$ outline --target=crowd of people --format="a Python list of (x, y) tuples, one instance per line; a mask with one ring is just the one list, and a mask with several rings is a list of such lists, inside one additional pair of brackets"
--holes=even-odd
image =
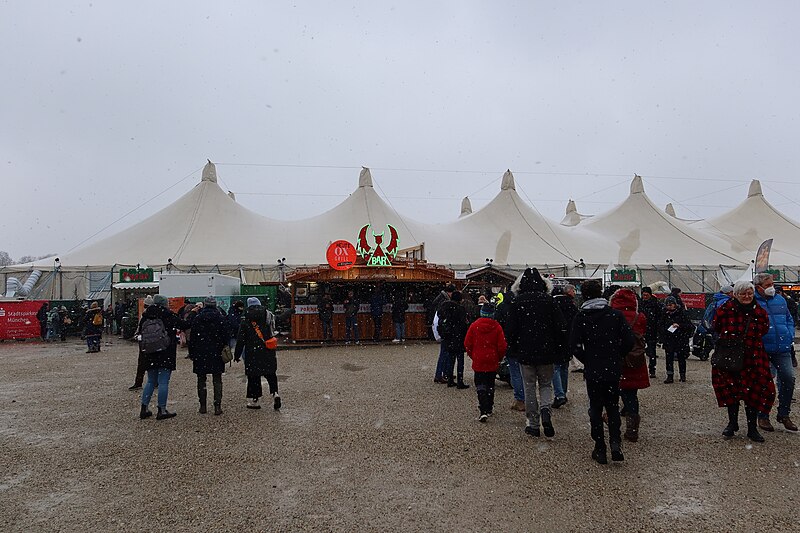
[[(495, 380), (502, 361), (507, 362), (515, 399), (510, 409), (525, 411), (524, 433), (533, 437), (555, 435), (552, 411), (566, 405), (570, 364), (576, 359), (581, 365), (589, 402), (590, 435), (595, 444), (590, 456), (600, 464), (607, 464), (609, 449), (612, 461), (623, 461), (622, 441), (637, 442), (641, 420), (638, 391), (648, 387), (657, 374), (657, 345), (662, 345), (665, 355), (665, 384), (675, 384), (675, 364), (677, 360), (679, 382), (687, 382), (686, 363), (694, 330), (677, 288), (661, 303), (646, 286), (639, 295), (630, 289), (612, 286), (604, 290), (599, 280), (588, 280), (581, 285), (582, 303), (578, 306), (575, 286), (569, 285), (554, 288), (551, 280), (530, 267), (515, 282), (508, 291), (480, 304), (480, 319), (470, 322), (461, 303), (463, 295), (450, 284), (435, 299), (436, 313), (432, 326), (436, 337), (442, 341), (433, 382), (464, 389), (470, 387), (463, 379), (464, 353), (472, 360), (478, 398), (479, 420), (485, 423), (493, 413)], [(778, 394), (777, 422), (790, 432), (799, 430), (790, 417), (795, 378), (794, 338), (796, 309), (791, 299), (778, 294), (771, 275), (765, 273), (720, 289), (702, 320), (717, 342), (712, 362), (712, 382), (718, 405), (727, 409), (728, 423), (721, 433), (727, 439), (739, 432), (738, 419), (740, 404), (745, 406), (748, 439), (757, 442), (765, 441), (759, 430), (774, 431), (769, 417)], [(622, 433), (622, 416), (626, 426)]]
[(139, 322), (136, 337), (139, 342), (139, 355), (135, 381), (130, 390), (142, 389), (140, 418), (145, 419), (154, 415), (149, 407), (153, 394), (158, 388), (156, 420), (170, 419), (176, 415), (167, 409), (170, 377), (176, 366), (177, 350), (181, 338), (185, 339), (188, 355), (197, 378), (198, 412), (205, 415), (208, 411), (207, 376), (211, 376), (214, 415), (222, 415), (223, 379), (227, 363), (243, 360), (247, 377), (246, 408), (259, 410), (262, 393), (261, 376), (267, 379), (274, 410), (280, 409), (282, 402), (278, 390), (276, 350), (277, 346), (275, 316), (255, 297), (248, 298), (246, 310), (243, 301), (234, 301), (227, 315), (218, 307), (215, 298), (209, 297), (202, 302), (194, 303), (189, 302), (177, 313), (169, 310), (167, 297), (157, 295), (144, 300), (145, 309)]

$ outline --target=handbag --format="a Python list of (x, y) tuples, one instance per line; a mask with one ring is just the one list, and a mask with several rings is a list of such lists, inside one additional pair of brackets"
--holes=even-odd
[(233, 359), (233, 354), (231, 349), (229, 345), (226, 344), (223, 348), (221, 353), (221, 357), (224, 364), (226, 364), (230, 363)]
[(267, 350), (272, 351), (276, 350), (278, 346), (277, 338), (273, 336), (268, 339), (265, 339), (257, 322), (253, 321), (251, 323), (257, 335), (260, 339), (264, 343)]
[(741, 337), (729, 338), (720, 337), (717, 341), (711, 359), (712, 368), (716, 368), (717, 370), (735, 373), (741, 371), (744, 365), (745, 351), (745, 346), (744, 341), (747, 335), (750, 323), (750, 317), (748, 317), (744, 332)]

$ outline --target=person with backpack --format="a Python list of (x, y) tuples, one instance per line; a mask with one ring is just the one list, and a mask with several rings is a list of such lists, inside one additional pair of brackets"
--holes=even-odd
[(225, 370), (225, 362), (222, 357), (223, 350), (228, 344), (229, 332), (225, 319), (218, 310), (216, 300), (210, 296), (204, 299), (204, 305), (194, 317), (190, 312), (191, 330), (188, 342), (189, 357), (193, 363), (193, 371), (197, 376), (197, 389), (199, 404), (199, 413), (204, 415), (207, 411), (207, 375), (212, 374), (214, 415), (222, 415), (221, 405), (223, 384), (222, 375)]
[[(137, 390), (142, 388), (147, 368), (147, 355), (142, 348), (141, 337), (141, 332), (138, 326), (134, 334), (134, 338), (137, 340), (138, 348), (137, 367), (135, 377), (134, 384), (127, 389), (131, 391)], [(154, 304), (153, 295), (149, 295), (144, 298), (143, 305), (145, 311)]]
[(680, 382), (686, 382), (686, 358), (688, 354), (688, 343), (693, 333), (694, 327), (674, 296), (668, 296), (665, 300), (665, 309), (659, 324), (659, 339), (664, 348), (666, 355), (666, 368), (667, 376), (663, 384), (674, 384), (674, 360), (678, 359)]
[[(467, 330), (467, 324), (466, 311), (461, 304), (462, 294), (458, 291), (453, 291), (450, 300), (444, 302), (437, 313), (439, 317), (437, 331), (441, 338), (442, 345), (448, 359), (445, 364), (445, 376), (448, 387), (455, 387), (459, 389), (466, 389), (470, 387), (464, 381), (464, 341)], [(454, 379), (454, 367), (457, 367), (457, 383)]]
[(610, 307), (606, 300), (602, 298), (602, 286), (598, 280), (588, 280), (582, 284), (581, 290), (584, 301), (574, 321), (569, 344), (570, 352), (585, 364), (584, 375), (589, 403), (589, 414), (591, 429), (591, 436), (595, 443), (591, 458), (600, 464), (608, 464), (603, 421), (603, 410), (607, 413), (609, 441), (613, 461), (623, 461), (619, 399), (623, 360), (634, 346), (634, 337), (631, 329), (622, 313)]
[(273, 407), (276, 411), (282, 407), (282, 400), (278, 393), (277, 366), (276, 350), (277, 346), (277, 340), (274, 336), (274, 318), (270, 320), (271, 313), (262, 305), (258, 298), (250, 297), (247, 301), (247, 310), (238, 332), (234, 355), (234, 361), (238, 362), (243, 351), (246, 350), (245, 369), (247, 380), (247, 402), (246, 407), (250, 409), (260, 409), (259, 400), (263, 394), (261, 382), (261, 376), (266, 377), (273, 400)]
[(632, 329), (634, 338), (634, 345), (623, 361), (622, 373), (619, 385), (623, 408), (620, 414), (626, 418), (626, 429), (623, 437), (630, 442), (637, 442), (641, 418), (638, 390), (650, 387), (646, 351), (646, 343), (645, 338), (648, 327), (646, 315), (638, 310), (638, 300), (636, 294), (630, 289), (621, 288), (612, 295), (609, 304), (611, 308), (621, 312)]
[(84, 334), (87, 344), (87, 353), (95, 353), (100, 352), (100, 346), (103, 328), (103, 313), (97, 301), (94, 301), (84, 317)]
[(141, 337), (140, 346), (146, 357), (147, 380), (142, 393), (140, 419), (146, 419), (153, 415), (148, 407), (157, 383), (158, 391), (157, 403), (158, 411), (155, 419), (160, 420), (175, 417), (176, 413), (167, 411), (167, 403), (171, 373), (176, 369), (177, 331), (189, 329), (189, 324), (180, 318), (168, 308), (168, 299), (161, 294), (153, 296), (153, 305), (144, 310), (138, 326)]
[(563, 358), (565, 346), (564, 333), (566, 329), (562, 313), (551, 295), (552, 283), (549, 278), (543, 278), (536, 268), (528, 268), (517, 279), (512, 286), (515, 298), (509, 309), (506, 327), (509, 352), (519, 361), (523, 379), (525, 392), (526, 434), (533, 437), (540, 437), (540, 422), (545, 436), (551, 439), (555, 434), (550, 413), (553, 400), (553, 364)]
[(506, 352), (507, 345), (501, 325), (493, 319), (495, 309), (494, 305), (487, 302), (480, 307), (480, 318), (471, 324), (467, 332), (464, 342), (467, 354), (472, 361), (472, 366), (479, 407), (479, 422), (486, 422), (493, 411), (495, 383), (495, 377), (499, 368), (499, 364)]

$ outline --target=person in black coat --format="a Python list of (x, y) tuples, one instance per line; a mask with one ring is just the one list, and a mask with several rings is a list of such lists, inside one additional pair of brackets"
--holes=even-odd
[(666, 354), (666, 368), (667, 376), (664, 383), (669, 384), (674, 382), (674, 362), (677, 357), (678, 361), (681, 382), (686, 382), (686, 361), (689, 351), (689, 340), (694, 332), (694, 327), (686, 315), (684, 310), (673, 296), (665, 298), (665, 308), (660, 319), (658, 330), (659, 340), (662, 344)]
[[(446, 355), (446, 360), (444, 369), (448, 387), (456, 387), (460, 389), (466, 389), (470, 387), (464, 381), (464, 355), (465, 349), (464, 342), (468, 326), (465, 308), (461, 305), (462, 297), (460, 291), (453, 291), (450, 300), (443, 302), (437, 312), (439, 316), (438, 331), (441, 337), (442, 347)], [(454, 366), (457, 362), (457, 382), (453, 380)]]
[(396, 292), (392, 306), (392, 319), (395, 329), (395, 337), (393, 342), (405, 342), (405, 328), (406, 312), (409, 307), (407, 296), (402, 292)]
[(225, 370), (225, 364), (221, 355), (224, 347), (228, 345), (229, 331), (225, 319), (217, 308), (216, 300), (212, 297), (204, 299), (204, 307), (192, 318), (188, 346), (189, 357), (193, 363), (193, 371), (197, 376), (197, 390), (200, 407), (199, 412), (204, 415), (207, 411), (207, 375), (212, 374), (214, 415), (221, 415), (222, 388), (222, 375)]
[(542, 278), (537, 269), (527, 268), (512, 286), (515, 297), (509, 308), (505, 328), (507, 332), (508, 352), (519, 361), (525, 389), (525, 408), (527, 420), (525, 431), (530, 436), (540, 436), (540, 421), (546, 437), (551, 437), (555, 435), (550, 411), (553, 400), (553, 363), (562, 360), (566, 340), (564, 336), (566, 328), (562, 314), (550, 293), (552, 285), (549, 279)]
[(47, 327), (49, 307), (49, 302), (44, 302), (38, 311), (36, 317), (39, 322), (40, 328), (40, 336), (43, 341), (47, 339)]
[(157, 400), (158, 412), (156, 418), (160, 420), (174, 417), (175, 413), (168, 411), (166, 407), (171, 374), (176, 368), (177, 335), (178, 331), (188, 329), (190, 324), (180, 318), (168, 308), (168, 299), (162, 295), (155, 295), (153, 299), (154, 303), (143, 312), (138, 329), (142, 335), (141, 346), (146, 355), (147, 381), (142, 393), (140, 418), (144, 419), (152, 415), (148, 408), (157, 382), (158, 386), (158, 396)]
[(87, 353), (96, 353), (101, 351), (100, 346), (103, 329), (103, 311), (98, 302), (92, 302), (90, 308), (85, 315), (83, 319), (84, 329), (84, 334), (87, 344)]
[(620, 392), (619, 385), (622, 372), (622, 362), (624, 357), (632, 348), (634, 344), (633, 333), (623, 314), (609, 306), (607, 301), (601, 297), (602, 289), (600, 282), (596, 280), (589, 280), (581, 286), (584, 302), (573, 322), (569, 343), (570, 351), (585, 365), (584, 374), (589, 402), (589, 413), (591, 428), (591, 436), (595, 443), (592, 458), (600, 464), (607, 464), (606, 447), (602, 415), (605, 408), (608, 418), (609, 440), (613, 461), (624, 461), (621, 446), (621, 421), (618, 406)]
[(278, 392), (276, 346), (268, 349), (267, 342), (275, 336), (267, 314), (267, 309), (261, 305), (258, 298), (250, 297), (247, 302), (248, 306), (238, 332), (234, 355), (234, 361), (238, 362), (246, 349), (245, 370), (247, 377), (247, 408), (254, 409), (260, 409), (259, 400), (263, 394), (261, 382), (261, 376), (266, 377), (273, 400), (273, 406), (276, 411), (283, 404)]
[(647, 330), (645, 336), (646, 348), (646, 352), (649, 362), (649, 374), (650, 378), (656, 378), (656, 369), (657, 357), (656, 350), (658, 339), (658, 327), (663, 310), (663, 306), (652, 294), (652, 289), (646, 286), (641, 289), (641, 300), (640, 309), (646, 317), (647, 321)]
[[(557, 409), (567, 403), (568, 380), (569, 374), (569, 363), (571, 356), (568, 350), (565, 350), (561, 359), (554, 364), (553, 385), (555, 398), (553, 402), (552, 407)], [(554, 299), (564, 319), (565, 329), (564, 339), (568, 339), (571, 333), (572, 321), (579, 310), (575, 302), (576, 289), (574, 285), (568, 284), (561, 290), (561, 294), (555, 295)]]

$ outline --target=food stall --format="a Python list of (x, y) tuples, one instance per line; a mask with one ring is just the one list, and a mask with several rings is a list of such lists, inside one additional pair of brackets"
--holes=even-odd
[(395, 336), (391, 313), (391, 302), (398, 298), (404, 298), (409, 304), (406, 314), (406, 339), (423, 339), (428, 337), (426, 307), (447, 284), (454, 282), (454, 272), (447, 268), (416, 259), (403, 259), (398, 257), (390, 264), (371, 265), (367, 260), (356, 261), (346, 269), (337, 269), (329, 264), (296, 269), (287, 279), (290, 284), (293, 313), (291, 320), (292, 340), (297, 341), (320, 341), (323, 337), (317, 306), (324, 294), (330, 294), (334, 304), (333, 327), (333, 341), (345, 340), (345, 319), (343, 301), (351, 289), (360, 304), (358, 319), (359, 337), (363, 339), (371, 339), (373, 335), (373, 321), (370, 309), (370, 300), (374, 291), (380, 290), (386, 299), (381, 328), (381, 340), (389, 340)]

